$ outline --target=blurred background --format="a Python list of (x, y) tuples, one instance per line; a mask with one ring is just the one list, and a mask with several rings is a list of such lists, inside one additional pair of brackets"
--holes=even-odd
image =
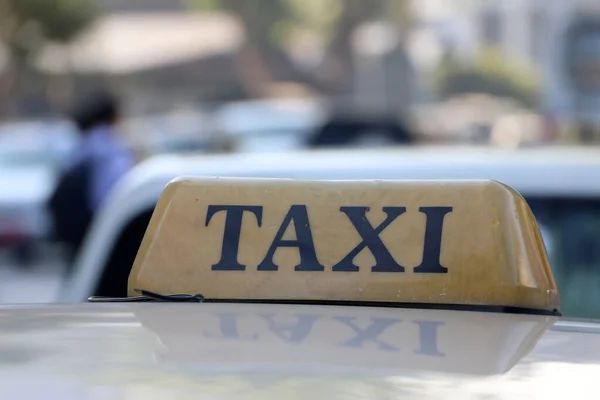
[[(410, 145), (471, 145), (517, 149), (535, 146), (595, 146), (600, 140), (600, 3), (592, 0), (195, 0), (0, 0), (0, 246), (0, 302), (48, 302), (60, 288), (68, 260), (49, 239), (51, 228), (45, 204), (56, 185), (63, 161), (77, 148), (80, 136), (69, 118), (72, 108), (96, 90), (109, 88), (119, 98), (122, 108), (121, 130), (140, 161), (160, 154), (287, 151), (309, 147), (311, 134), (332, 115), (347, 112), (383, 122), (393, 117), (411, 135)], [(544, 224), (554, 238), (571, 237), (575, 228), (586, 233), (586, 250), (573, 250), (582, 273), (565, 287), (563, 302), (575, 304), (567, 308), (572, 315), (600, 318), (600, 198), (592, 200), (591, 211), (578, 219), (567, 213)]]

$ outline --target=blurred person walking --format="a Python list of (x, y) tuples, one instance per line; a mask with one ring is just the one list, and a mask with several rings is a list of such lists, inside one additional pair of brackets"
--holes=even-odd
[(104, 204), (108, 195), (120, 178), (128, 172), (135, 164), (135, 155), (119, 134), (117, 127), (120, 119), (120, 108), (117, 99), (109, 93), (98, 93), (89, 97), (76, 107), (72, 118), (82, 138), (71, 159), (67, 160), (54, 192), (50, 198), (48, 204), (54, 227), (54, 239), (67, 247), (70, 267), (81, 246), (90, 225), (96, 213)]

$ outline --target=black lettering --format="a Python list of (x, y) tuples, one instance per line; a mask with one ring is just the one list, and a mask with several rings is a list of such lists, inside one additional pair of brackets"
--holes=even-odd
[(267, 320), (270, 330), (274, 332), (279, 337), (287, 342), (299, 342), (303, 341), (312, 329), (314, 323), (318, 318), (318, 316), (310, 315), (298, 315), (296, 323), (285, 323), (273, 320), (273, 314), (261, 314), (262, 317)]
[(238, 252), (240, 240), (243, 213), (246, 211), (251, 212), (257, 218), (258, 226), (261, 227), (263, 206), (223, 205), (209, 205), (205, 222), (207, 227), (214, 214), (222, 211), (226, 211), (226, 216), (224, 230), (221, 253), (221, 257), (217, 264), (212, 265), (212, 270), (228, 271), (241, 270), (245, 270), (246, 266), (238, 263)]
[(253, 334), (245, 336), (240, 336), (238, 330), (238, 326), (237, 322), (238, 314), (232, 313), (221, 313), (217, 314), (219, 319), (220, 335), (216, 335), (208, 333), (205, 333), (204, 336), (208, 338), (221, 338), (226, 339), (249, 340), (257, 340), (259, 336), (257, 332)]
[(419, 325), (420, 348), (414, 354), (422, 354), (432, 356), (443, 357), (446, 355), (438, 350), (437, 337), (437, 330), (438, 326), (446, 325), (444, 322), (434, 321), (413, 321)]
[(414, 273), (447, 273), (448, 269), (440, 264), (441, 245), (444, 217), (449, 213), (453, 211), (452, 207), (420, 207), (419, 211), (427, 216), (425, 233), (423, 251), (423, 256), (421, 264), (414, 269)]
[[(299, 265), (295, 266), (295, 271), (324, 271), (324, 267), (317, 258), (307, 212), (306, 205), (293, 205), (288, 212), (283, 221), (263, 261), (259, 264), (257, 269), (261, 271), (278, 271), (278, 266), (273, 262), (273, 257), (276, 251), (280, 247), (297, 247), (300, 255), (300, 261)], [(296, 236), (296, 240), (284, 240), (282, 239), (288, 227), (293, 220)]]
[(341, 207), (340, 211), (346, 214), (363, 240), (340, 261), (333, 266), (332, 270), (337, 271), (354, 272), (359, 271), (359, 266), (355, 265), (353, 259), (367, 246), (375, 259), (375, 265), (371, 268), (372, 272), (404, 272), (404, 267), (397, 263), (392, 256), (379, 236), (379, 234), (397, 218), (406, 211), (406, 207), (383, 207), (383, 210), (387, 215), (386, 219), (374, 229), (366, 217), (366, 213), (370, 208), (361, 206), (353, 207), (347, 207)]
[(363, 329), (357, 326), (352, 322), (355, 318), (353, 317), (333, 317), (337, 320), (350, 327), (356, 334), (356, 336), (340, 344), (341, 346), (358, 347), (362, 347), (362, 344), (367, 341), (371, 341), (376, 342), (380, 349), (388, 351), (400, 351), (397, 348), (385, 342), (381, 341), (378, 337), (381, 333), (394, 324), (402, 322), (401, 320), (384, 318), (371, 318), (372, 324)]

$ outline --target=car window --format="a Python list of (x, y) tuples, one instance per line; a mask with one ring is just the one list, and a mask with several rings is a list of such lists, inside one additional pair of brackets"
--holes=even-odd
[(528, 202), (538, 220), (552, 266), (555, 278), (559, 287), (563, 309), (563, 314), (577, 317), (600, 318), (600, 260), (600, 200), (594, 199), (578, 199), (556, 198), (552, 199), (528, 198)]
[(115, 242), (111, 249), (99, 280), (96, 285), (93, 294), (97, 296), (120, 297), (127, 297), (127, 284), (128, 278), (140, 245), (152, 215), (154, 208), (144, 211), (139, 214), (126, 223), (123, 230), (119, 232)]

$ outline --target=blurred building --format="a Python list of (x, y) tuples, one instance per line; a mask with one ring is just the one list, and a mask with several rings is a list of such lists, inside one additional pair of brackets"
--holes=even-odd
[(108, 83), (123, 95), (131, 112), (153, 112), (181, 103), (188, 103), (208, 99), (214, 99), (243, 96), (241, 85), (234, 80), (235, 74), (232, 58), (243, 40), (243, 34), (237, 21), (224, 14), (204, 14), (190, 13), (173, 5), (177, 2), (151, 2), (147, 8), (146, 3), (133, 0), (119, 2), (102, 0), (108, 12), (102, 15), (85, 34), (67, 46), (49, 45), (42, 54), (37, 64), (45, 72), (55, 75), (72, 75), (79, 90), (94, 86), (94, 82)]
[(467, 60), (475, 55), (482, 46), (495, 46), (503, 50), (506, 55), (523, 61), (535, 63), (545, 63), (553, 48), (552, 38), (562, 30), (577, 12), (596, 13), (600, 12), (600, 3), (594, 0), (507, 0), (503, 1), (483, 0), (412, 0), (416, 19), (431, 30), (443, 46), (451, 46), (460, 57)]
[(143, 12), (181, 12), (187, 9), (186, 0), (96, 0), (103, 11), (110, 13)]
[[(596, 51), (600, 56), (600, 39), (579, 38), (575, 47), (566, 35), (579, 15), (600, 17), (600, 3), (596, 0), (397, 0), (410, 2), (413, 22), (409, 32), (388, 20), (365, 20), (353, 31), (352, 80), (353, 102), (364, 108), (407, 110), (415, 103), (438, 102), (433, 86), (436, 69), (447, 54), (464, 63), (475, 62), (482, 49), (489, 46), (499, 49), (509, 61), (533, 67), (538, 72), (543, 90), (543, 111), (564, 119), (593, 119), (600, 104), (600, 96), (587, 89), (584, 94), (580, 89), (594, 86), (594, 66), (582, 67), (573, 63), (576, 59), (591, 65), (593, 61), (582, 59)], [(125, 97), (130, 112), (134, 114), (151, 114), (202, 103), (245, 99), (254, 95), (248, 88), (247, 65), (238, 57), (247, 37), (240, 21), (225, 13), (190, 13), (187, 0), (96, 0), (104, 12), (85, 33), (68, 46), (49, 45), (35, 62), (38, 69), (51, 78), (48, 92), (67, 103), (69, 89), (82, 95), (97, 85), (109, 83)], [(316, 68), (296, 68), (310, 73), (293, 75), (289, 66), (303, 57), (296, 54), (288, 59), (271, 60), (270, 83), (292, 82), (305, 88), (315, 81), (307, 78)], [(265, 93), (273, 92), (267, 86), (262, 80), (260, 84)], [(569, 71), (581, 71), (575, 79)], [(293, 48), (290, 53), (302, 53), (301, 49)], [(576, 54), (569, 51), (585, 47)], [(281, 55), (270, 52), (273, 59)]]
[[(445, 53), (451, 51), (455, 59), (465, 62), (474, 62), (479, 50), (485, 47), (494, 47), (501, 50), (505, 57), (513, 62), (531, 66), (538, 71), (542, 92), (541, 111), (556, 121), (557, 127), (563, 136), (595, 136), (600, 141), (600, 116), (597, 112), (600, 108), (600, 3), (596, 0), (506, 0), (502, 1), (482, 0), (413, 0), (413, 7), (419, 27), (425, 27), (428, 35), (426, 40), (417, 34), (415, 38), (419, 39), (414, 55), (420, 62), (421, 72), (433, 71)], [(431, 82), (431, 73), (425, 77), (425, 85)]]

